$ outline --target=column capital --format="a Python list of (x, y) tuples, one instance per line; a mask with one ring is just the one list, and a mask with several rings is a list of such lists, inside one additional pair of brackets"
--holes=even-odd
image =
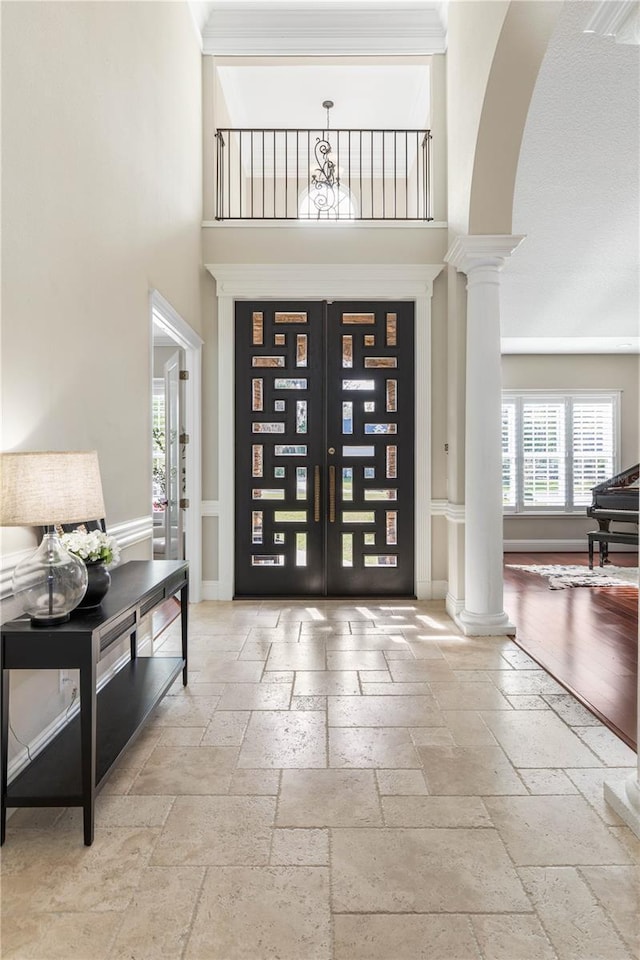
[(478, 267), (488, 267), (500, 271), (506, 261), (525, 238), (523, 235), (514, 236), (510, 235), (467, 235), (457, 237), (453, 242), (444, 258), (445, 261), (455, 267), (458, 271), (466, 274)]

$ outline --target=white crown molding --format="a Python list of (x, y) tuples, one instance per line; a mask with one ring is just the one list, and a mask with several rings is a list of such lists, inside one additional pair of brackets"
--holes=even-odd
[(501, 339), (501, 353), (505, 355), (528, 354), (605, 354), (632, 355), (640, 353), (640, 337), (560, 337), (550, 336), (548, 337), (505, 337)]
[(612, 37), (616, 43), (640, 45), (640, 6), (636, 0), (620, 0), (616, 3), (609, 0), (601, 0), (596, 9), (584, 28), (583, 32), (601, 37)]
[(456, 237), (445, 256), (444, 260), (460, 272), (467, 273), (474, 268), (482, 266), (492, 266), (500, 270), (516, 248), (521, 244), (525, 237), (520, 235), (468, 235)]
[(204, 264), (210, 274), (216, 279), (218, 297), (231, 297), (237, 299), (282, 298), (284, 288), (288, 298), (324, 299), (328, 298), (363, 299), (363, 290), (367, 290), (367, 298), (372, 300), (407, 299), (422, 296), (431, 297), (433, 281), (442, 270), (442, 264), (219, 264)]
[(312, 55), (319, 56), (342, 55), (422, 55), (441, 54), (446, 51), (446, 31), (440, 15), (440, 5), (410, 4), (388, 0), (375, 0), (367, 3), (308, 3), (304, 4), (256, 2), (230, 6), (218, 5), (211, 13), (202, 33), (204, 53), (212, 55), (252, 56)]

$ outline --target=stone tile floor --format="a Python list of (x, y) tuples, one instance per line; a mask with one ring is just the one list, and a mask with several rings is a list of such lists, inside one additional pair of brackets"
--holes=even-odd
[[(8, 960), (474, 960), (634, 960), (640, 953), (640, 842), (602, 799), (602, 780), (627, 777), (635, 765), (635, 755), (507, 638), (463, 638), (438, 603), (409, 602), (354, 604), (333, 601), (312, 604), (263, 602), (203, 603), (190, 610), (190, 686), (176, 684), (110, 778), (98, 801), (95, 843), (84, 848), (79, 810), (20, 810), (10, 819), (2, 866), (2, 957)], [(159, 638), (158, 655), (179, 650), (179, 624), (175, 623)]]

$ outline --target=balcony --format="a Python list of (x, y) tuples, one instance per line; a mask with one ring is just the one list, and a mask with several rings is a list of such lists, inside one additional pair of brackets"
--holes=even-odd
[(430, 148), (431, 134), (429, 130), (299, 129), (254, 129), (218, 128), (216, 135), (216, 220), (302, 221), (431, 221)]

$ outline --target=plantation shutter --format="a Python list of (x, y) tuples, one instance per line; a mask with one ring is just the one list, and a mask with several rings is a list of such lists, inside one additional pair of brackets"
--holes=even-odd
[(508, 401), (502, 403), (502, 453), (503, 457), (502, 468), (503, 500), (503, 507), (515, 507), (517, 502), (517, 441), (516, 418), (516, 401)]
[(576, 399), (573, 404), (572, 432), (573, 452), (573, 505), (589, 505), (592, 500), (592, 488), (600, 482), (614, 475), (615, 449), (614, 419), (612, 414), (613, 400)]
[(566, 500), (566, 480), (565, 405), (564, 401), (531, 402), (527, 400), (522, 405), (522, 485), (524, 506), (558, 507), (564, 505)]

